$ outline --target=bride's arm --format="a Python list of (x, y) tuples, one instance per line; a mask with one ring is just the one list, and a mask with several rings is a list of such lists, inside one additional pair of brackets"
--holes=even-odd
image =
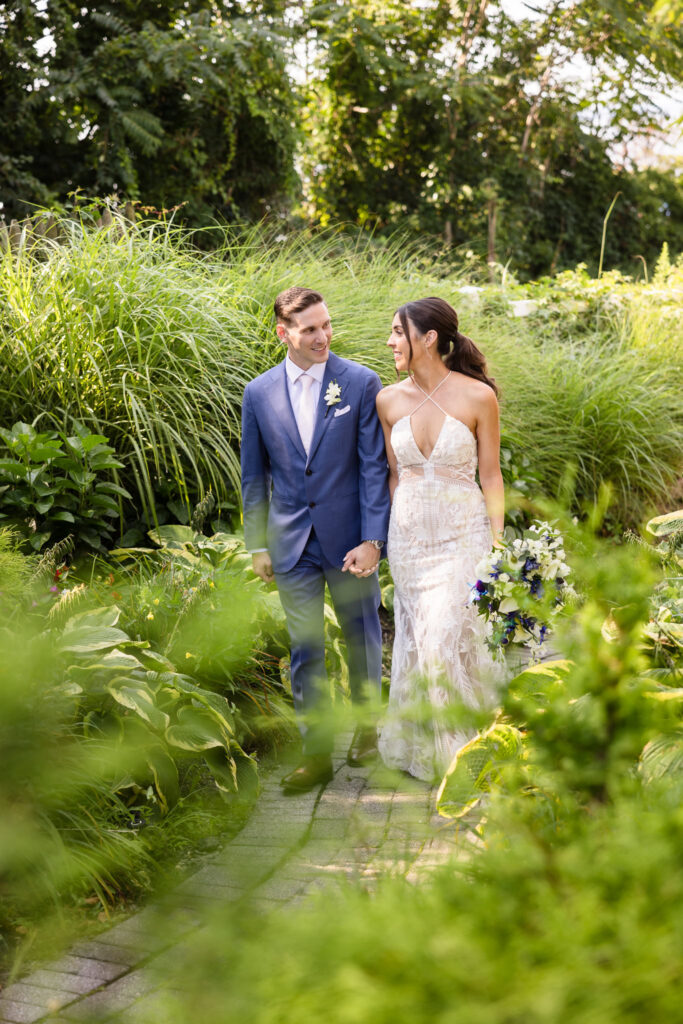
[(498, 404), (495, 393), (486, 385), (480, 397), (476, 431), (478, 447), (479, 480), (485, 500), (493, 534), (494, 544), (501, 538), (504, 524), (504, 488), (500, 465), (500, 433)]
[(391, 427), (387, 421), (387, 411), (388, 397), (386, 393), (387, 388), (377, 394), (376, 405), (378, 415), (384, 434), (386, 452), (389, 469), (388, 483), (390, 498), (393, 501), (394, 492), (398, 483), (398, 470), (396, 458), (391, 445)]

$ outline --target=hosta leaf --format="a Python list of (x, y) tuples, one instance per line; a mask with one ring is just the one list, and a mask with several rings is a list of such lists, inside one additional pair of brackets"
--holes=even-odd
[(683, 729), (679, 728), (670, 733), (659, 735), (652, 739), (644, 748), (641, 755), (639, 768), (646, 783), (672, 775), (683, 773)]
[(646, 528), (649, 532), (655, 536), (660, 537), (666, 536), (679, 530), (683, 529), (683, 510), (677, 510), (670, 513), (653, 518), (647, 523)]
[(514, 699), (525, 699), (534, 698), (540, 702), (547, 703), (547, 698), (564, 687), (564, 681), (572, 666), (572, 662), (563, 658), (529, 666), (515, 676), (509, 683), (509, 694)]
[(673, 688), (663, 687), (663, 688), (647, 692), (644, 696), (662, 702), (670, 702), (683, 701), (683, 688)]
[(195, 751), (205, 751), (217, 747), (222, 747), (228, 750), (230, 743), (230, 737), (212, 713), (208, 709), (184, 707), (177, 712), (177, 723), (167, 729), (166, 737), (168, 742), (183, 749)]
[(219, 790), (224, 793), (231, 794), (237, 792), (238, 786), (237, 763), (226, 748), (217, 747), (205, 752), (205, 759)]
[(160, 745), (147, 750), (146, 757), (147, 763), (153, 775), (155, 787), (162, 811), (166, 814), (177, 803), (179, 796), (179, 784), (177, 767), (173, 759), (167, 751)]
[(175, 548), (187, 545), (195, 546), (202, 539), (202, 535), (197, 533), (190, 527), (177, 524), (161, 526), (149, 531), (148, 534), (154, 542), (165, 548), (170, 547)]
[(137, 658), (118, 649), (114, 649), (105, 653), (94, 662), (89, 662), (85, 665), (74, 665), (70, 666), (70, 671), (80, 674), (101, 671), (112, 671), (119, 674), (124, 670), (128, 672), (132, 672), (137, 670), (142, 671), (142, 667)]
[(156, 707), (153, 696), (140, 681), (127, 677), (117, 677), (109, 682), (107, 690), (118, 703), (127, 708), (136, 712), (143, 720), (151, 725), (154, 729), (163, 730), (168, 727), (170, 720), (169, 716)]
[(65, 625), (64, 630), (65, 633), (82, 626), (111, 627), (116, 625), (120, 616), (120, 610), (117, 605), (103, 607), (94, 609), (89, 609), (71, 616)]
[(483, 793), (488, 793), (500, 774), (502, 766), (521, 757), (523, 750), (523, 736), (519, 730), (510, 725), (498, 723), (480, 734), (460, 749), (446, 773), (437, 793), (437, 810), (446, 817), (459, 818), (478, 803)]
[(201, 688), (181, 675), (176, 675), (172, 681), (172, 685), (182, 692), (190, 696), (195, 701), (201, 704), (212, 713), (227, 735), (232, 736), (234, 731), (232, 724), (232, 709), (227, 699), (223, 696)]
[(128, 640), (127, 634), (117, 628), (78, 626), (63, 634), (59, 644), (60, 650), (78, 653), (88, 653), (115, 647)]
[(142, 664), (147, 670), (161, 672), (175, 672), (175, 668), (171, 661), (164, 656), (152, 650), (141, 651), (137, 656)]

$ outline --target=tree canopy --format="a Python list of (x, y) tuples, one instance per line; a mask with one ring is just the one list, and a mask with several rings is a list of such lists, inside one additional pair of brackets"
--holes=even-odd
[(182, 217), (198, 226), (219, 218), (260, 218), (276, 209), (314, 224), (346, 223), (382, 234), (403, 227), (431, 237), (447, 249), (465, 247), (493, 264), (509, 263), (526, 277), (583, 261), (597, 263), (604, 216), (617, 193), (605, 255), (606, 264), (633, 268), (636, 256), (650, 261), (665, 240), (674, 252), (683, 249), (683, 186), (674, 169), (640, 170), (617, 162), (616, 148), (635, 135), (655, 132), (665, 120), (656, 97), (679, 81), (683, 12), (681, 0), (553, 0), (527, 4), (528, 16), (513, 18), (501, 0), (324, 0), (108, 0), (20, 0), (0, 10), (0, 185), (5, 216), (23, 216), (31, 203), (64, 204), (70, 192), (130, 198), (160, 209), (183, 205)]

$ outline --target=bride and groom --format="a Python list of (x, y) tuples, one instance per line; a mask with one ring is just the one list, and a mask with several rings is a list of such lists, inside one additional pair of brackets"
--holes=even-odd
[(284, 361), (246, 385), (243, 402), (242, 489), (246, 548), (252, 553), (254, 571), (266, 582), (276, 581), (290, 634), (292, 692), (303, 741), (303, 762), (281, 781), (288, 792), (303, 791), (331, 779), (333, 741), (324, 644), (324, 590), (327, 583), (347, 646), (351, 698), (356, 706), (380, 697), (382, 645), (377, 568), (386, 546), (395, 586), (395, 636), (389, 702), (381, 726), (358, 726), (347, 756), (348, 764), (363, 764), (378, 753), (387, 764), (431, 783), (442, 775), (456, 751), (472, 736), (472, 729), (449, 720), (453, 709), (486, 709), (495, 703), (499, 672), (484, 643), (481, 621), (467, 599), (476, 564), (503, 528), (503, 487), (498, 458), (498, 412), (494, 382), (487, 376), (484, 356), (458, 329), (457, 313), (443, 299), (429, 298), (406, 304), (395, 313), (388, 342), (398, 374), (408, 372), (408, 378), (384, 389), (374, 371), (331, 353), (332, 326), (323, 296), (310, 289), (294, 287), (282, 292), (275, 301), (277, 334), (288, 350)]

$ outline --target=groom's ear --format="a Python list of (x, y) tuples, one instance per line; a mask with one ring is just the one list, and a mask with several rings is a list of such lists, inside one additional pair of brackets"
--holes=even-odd
[(278, 337), (281, 342), (286, 343), (286, 329), (283, 323), (276, 323), (276, 332)]

